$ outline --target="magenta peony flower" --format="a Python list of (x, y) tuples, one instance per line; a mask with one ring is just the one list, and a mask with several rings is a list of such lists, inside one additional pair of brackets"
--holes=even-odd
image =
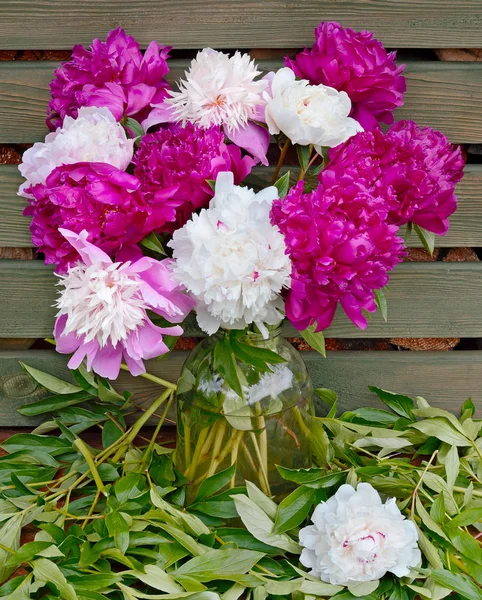
[(275, 201), (271, 215), (273, 223), (277, 225), (285, 237), (285, 241), (292, 264), (292, 274), (291, 289), (287, 293), (286, 316), (297, 329), (302, 330), (315, 323), (317, 331), (323, 330), (330, 326), (339, 302), (347, 315), (359, 328), (363, 329), (368, 325), (363, 310), (373, 313), (376, 309), (374, 290), (382, 288), (388, 283), (388, 273), (404, 257), (403, 240), (396, 235), (399, 227), (385, 223), (387, 215), (384, 198), (373, 195), (357, 180), (345, 181), (343, 185), (328, 187), (319, 186), (311, 194), (303, 194), (303, 181), (296, 185), (283, 200)]
[(306, 48), (292, 59), (285, 57), (285, 65), (291, 68), (298, 77), (309, 80), (314, 85), (323, 84), (347, 93), (352, 103), (351, 117), (357, 120), (366, 129), (371, 129), (379, 122), (393, 124), (393, 110), (403, 105), (403, 95), (406, 89), (406, 81), (402, 75), (405, 65), (396, 66), (395, 61), (396, 52), (387, 53), (382, 44), (369, 31), (357, 32), (333, 22), (322, 22), (315, 31), (316, 40), (310, 51)]
[(59, 233), (59, 227), (64, 227), (76, 233), (86, 229), (90, 241), (112, 256), (121, 248), (139, 242), (148, 232), (147, 227), (148, 211), (142, 196), (138, 190), (140, 183), (137, 178), (106, 163), (77, 163), (58, 167), (47, 178), (46, 183), (33, 186), (25, 191), (33, 197), (23, 214), (34, 217), (30, 227), (34, 245), (45, 254), (45, 263), (56, 265), (59, 272), (64, 272), (70, 264), (78, 258), (77, 250)]
[(215, 180), (220, 171), (233, 171), (236, 184), (240, 183), (251, 170), (256, 161), (247, 155), (242, 159), (240, 149), (234, 145), (226, 145), (220, 127), (214, 126), (206, 130), (186, 122), (184, 127), (172, 124), (158, 132), (144, 136), (136, 156), (135, 174), (141, 182), (141, 190), (152, 214), (151, 226), (158, 231), (172, 231), (184, 225), (194, 211), (207, 206), (214, 193), (206, 180)]
[(455, 185), (462, 178), (464, 163), (460, 148), (454, 148), (443, 134), (428, 127), (420, 128), (412, 121), (399, 121), (385, 134), (379, 129), (358, 134), (346, 142), (329, 152), (330, 161), (326, 169), (320, 173), (319, 180), (330, 187), (336, 180), (342, 186), (346, 176), (350, 180), (362, 180), (367, 189), (373, 188), (373, 193), (386, 199), (390, 222), (400, 226), (410, 221), (436, 234), (443, 235), (449, 227), (448, 217), (456, 210), (457, 200), (454, 191)]
[(60, 229), (60, 233), (73, 248), (80, 260), (68, 269), (67, 274), (61, 277), (60, 284), (63, 288), (56, 305), (59, 309), (54, 332), (57, 350), (64, 354), (74, 353), (67, 366), (75, 370), (86, 356), (88, 370), (93, 370), (100, 375), (112, 379), (117, 379), (123, 357), (134, 376), (145, 372), (143, 360), (157, 357), (170, 351), (163, 340), (163, 335), (180, 336), (183, 331), (181, 327), (158, 327), (150, 319), (146, 311), (150, 310), (171, 322), (180, 323), (193, 308), (193, 302), (184, 292), (183, 288), (173, 280), (168, 259), (160, 261), (147, 257), (115, 263), (99, 248), (87, 242), (87, 230), (78, 235), (71, 231)]
[(168, 72), (169, 47), (164, 47), (153, 41), (143, 55), (137, 42), (118, 27), (109, 33), (105, 43), (95, 38), (89, 50), (79, 44), (74, 47), (71, 60), (62, 64), (55, 72), (55, 76), (50, 85), (52, 99), (49, 103), (47, 125), (53, 130), (62, 125), (63, 118), (67, 115), (76, 117), (78, 108), (82, 106), (107, 107), (119, 122), (125, 114), (139, 121), (146, 118), (150, 110), (150, 103), (161, 103), (166, 96), (169, 85), (164, 78)]

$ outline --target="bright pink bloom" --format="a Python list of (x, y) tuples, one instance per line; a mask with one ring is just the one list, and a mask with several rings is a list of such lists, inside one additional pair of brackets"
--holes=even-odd
[(137, 42), (118, 27), (109, 33), (105, 42), (95, 38), (90, 50), (80, 45), (74, 46), (71, 60), (62, 64), (55, 72), (55, 77), (50, 85), (52, 99), (49, 103), (47, 125), (53, 130), (62, 125), (63, 118), (67, 115), (76, 117), (78, 108), (82, 106), (107, 107), (119, 122), (125, 114), (141, 122), (149, 113), (151, 103), (161, 103), (166, 96), (169, 85), (165, 79), (169, 69), (167, 63), (170, 48), (162, 46), (153, 40), (143, 55)]
[(240, 149), (234, 145), (224, 143), (224, 136), (220, 128), (215, 126), (205, 129), (186, 123), (185, 126), (171, 124), (166, 128), (154, 133), (144, 136), (135, 159), (135, 174), (141, 182), (141, 190), (152, 214), (151, 225), (154, 230), (171, 232), (184, 225), (194, 211), (207, 206), (214, 193), (206, 180), (215, 180), (220, 171), (230, 171), (234, 172), (234, 180), (237, 185), (248, 175), (256, 161), (247, 155), (242, 159)]
[(382, 44), (368, 31), (356, 32), (348, 28), (344, 28), (336, 22), (322, 22), (315, 31), (316, 41), (311, 49), (306, 48), (292, 59), (286, 57), (285, 64), (293, 70), (298, 77), (309, 80), (312, 85), (323, 84), (347, 93), (352, 103), (352, 112), (350, 116), (360, 122), (364, 129), (371, 129), (379, 122), (393, 124), (393, 110), (403, 105), (403, 95), (406, 89), (406, 81), (402, 75), (405, 65), (395, 65), (395, 52), (387, 53)]
[(56, 265), (58, 272), (64, 272), (69, 264), (79, 258), (76, 250), (59, 232), (59, 227), (64, 227), (76, 233), (86, 230), (90, 241), (112, 256), (123, 247), (137, 243), (148, 233), (146, 222), (148, 218), (148, 209), (141, 194), (138, 190), (140, 183), (136, 177), (105, 163), (78, 163), (59, 167), (53, 170), (44, 184), (35, 185), (25, 191), (33, 197), (23, 214), (33, 217), (30, 228), (34, 245), (45, 254), (45, 263)]
[(456, 210), (457, 200), (454, 191), (456, 183), (462, 178), (464, 163), (460, 148), (455, 148), (443, 134), (428, 127), (419, 128), (413, 121), (399, 121), (385, 134), (379, 129), (358, 134), (343, 144), (329, 152), (330, 161), (326, 169), (319, 176), (320, 181), (329, 186), (336, 182), (340, 185), (344, 185), (344, 179), (363, 181), (363, 185), (368, 189), (374, 188), (372, 193), (386, 199), (390, 222), (400, 226), (410, 221), (436, 234), (443, 235), (449, 227), (448, 217)]
[(151, 321), (146, 311), (151, 311), (173, 323), (180, 323), (191, 310), (194, 303), (184, 292), (184, 288), (173, 280), (169, 259), (159, 261), (145, 256), (132, 261), (114, 263), (101, 249), (87, 242), (87, 232), (83, 231), (80, 235), (64, 229), (59, 231), (74, 248), (80, 259), (60, 280), (61, 290), (57, 305), (59, 309), (54, 332), (57, 350), (64, 354), (74, 353), (68, 364), (71, 369), (77, 368), (86, 357), (88, 370), (93, 370), (101, 376), (116, 380), (123, 358), (134, 376), (145, 372), (143, 360), (155, 358), (170, 351), (163, 339), (163, 335), (178, 336), (183, 332), (182, 327), (159, 327)]
[(376, 309), (374, 290), (382, 288), (388, 283), (388, 273), (404, 257), (403, 240), (396, 235), (398, 226), (386, 224), (385, 199), (373, 195), (359, 182), (353, 180), (325, 189), (320, 185), (311, 194), (303, 194), (303, 181), (296, 185), (283, 200), (275, 201), (271, 214), (273, 223), (277, 224), (284, 236), (292, 264), (292, 276), (291, 289), (287, 292), (286, 316), (297, 329), (302, 330), (315, 323), (318, 332), (330, 326), (339, 302), (347, 315), (359, 328), (363, 329), (368, 325), (363, 310), (373, 313)]

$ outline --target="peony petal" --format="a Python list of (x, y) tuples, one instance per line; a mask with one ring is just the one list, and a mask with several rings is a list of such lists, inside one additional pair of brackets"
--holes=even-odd
[(270, 136), (269, 132), (266, 128), (251, 121), (249, 121), (245, 126), (241, 126), (236, 131), (226, 132), (227, 137), (235, 144), (245, 150), (257, 159), (266, 167), (269, 163), (266, 155), (269, 147), (270, 140)]
[(97, 374), (108, 379), (115, 380), (119, 374), (122, 357), (122, 347), (120, 343), (113, 347), (110, 341), (107, 345), (99, 349), (92, 361), (92, 368)]

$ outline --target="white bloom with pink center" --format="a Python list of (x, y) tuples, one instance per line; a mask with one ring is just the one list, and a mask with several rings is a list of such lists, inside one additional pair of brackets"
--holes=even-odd
[(333, 88), (323, 85), (310, 85), (307, 80), (296, 80), (294, 72), (290, 68), (286, 67), (277, 71), (272, 81), (271, 96), (265, 94), (267, 101), (265, 112), (265, 119), (271, 134), (284, 133), (292, 142), (303, 146), (312, 144), (317, 152), (321, 153), (321, 147), (334, 147), (345, 141), (363, 129), (357, 121), (349, 116), (351, 109), (351, 102), (346, 92), (340, 92)]
[(47, 135), (44, 142), (37, 142), (23, 154), (23, 162), (18, 166), (22, 176), (27, 180), (19, 187), (19, 195), (29, 198), (32, 197), (26, 191), (31, 185), (44, 184), (52, 171), (58, 166), (83, 162), (97, 162), (110, 164), (122, 170), (127, 168), (132, 159), (134, 139), (127, 139), (125, 131), (112, 114), (109, 109), (102, 107), (80, 107), (77, 118), (66, 116), (62, 127)]
[(256, 323), (262, 332), (267, 333), (264, 323), (274, 325), (282, 319), (284, 303), (280, 296), (281, 289), (290, 287), (291, 262), (286, 252), (284, 237), (276, 226), (270, 223), (270, 212), (273, 201), (278, 197), (277, 189), (273, 186), (256, 193), (251, 189), (233, 185), (233, 173), (223, 172), (218, 175), (214, 196), (208, 208), (195, 215), (180, 229), (176, 230), (168, 245), (172, 248), (175, 265), (173, 269), (176, 278), (196, 299), (197, 320), (200, 327), (209, 334), (213, 334), (221, 327), (232, 329), (243, 329), (251, 323)]
[(59, 285), (63, 288), (56, 304), (58, 310), (54, 333), (57, 351), (67, 354), (74, 353), (68, 365), (73, 370), (87, 357), (87, 370), (92, 369), (101, 376), (116, 379), (123, 358), (134, 376), (146, 371), (142, 360), (157, 357), (170, 351), (163, 340), (163, 335), (179, 336), (183, 333), (181, 327), (159, 327), (151, 321), (146, 311), (150, 310), (173, 323), (180, 323), (193, 307), (194, 303), (173, 279), (170, 260), (159, 261), (137, 254), (125, 262), (113, 262), (107, 254), (87, 241), (86, 230), (79, 235), (60, 228), (61, 233), (80, 254), (80, 260), (68, 270), (67, 274), (60, 276)]
[(214, 125), (224, 126), (229, 134), (247, 124), (249, 120), (255, 118), (260, 105), (264, 106), (263, 92), (268, 88), (268, 82), (264, 79), (256, 79), (261, 73), (249, 55), (236, 52), (233, 56), (205, 47), (192, 61), (189, 69), (179, 84), (179, 92), (170, 91), (171, 98), (166, 101), (173, 109), (175, 121), (190, 122), (205, 128)]
[(299, 534), (300, 543), (303, 547), (300, 560), (303, 565), (310, 569), (310, 573), (324, 581), (336, 585), (349, 585), (357, 582), (376, 581), (389, 572), (398, 577), (408, 576), (411, 568), (420, 564), (421, 554), (417, 543), (418, 535), (415, 524), (402, 515), (393, 497), (382, 504), (379, 493), (369, 484), (360, 482), (356, 490), (351, 486), (346, 484), (341, 486), (333, 497), (317, 506), (312, 516), (313, 525), (303, 528)]

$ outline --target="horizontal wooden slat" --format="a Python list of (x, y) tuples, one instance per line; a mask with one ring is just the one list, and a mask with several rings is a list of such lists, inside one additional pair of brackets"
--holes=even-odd
[[(459, 208), (451, 219), (450, 229), (446, 236), (441, 237), (437, 236), (435, 241), (438, 247), (477, 247), (482, 246), (482, 166), (472, 165), (466, 168), (465, 177), (457, 188), (457, 192), (459, 200)], [(32, 246), (29, 225), (30, 220), (22, 216), (22, 212), (27, 202), (16, 195), (19, 185), (23, 181), (16, 165), (0, 165), (0, 247), (22, 248)], [(248, 179), (249, 185), (269, 185), (274, 168), (266, 168), (256, 167)], [(421, 247), (420, 240), (416, 235), (412, 235), (408, 243), (412, 247)]]
[[(372, 385), (413, 396), (424, 396), (432, 405), (457, 413), (462, 403), (471, 395), (477, 406), (482, 407), (482, 352), (420, 353), (394, 352), (331, 352), (326, 359), (313, 352), (302, 353), (316, 387), (326, 387), (337, 391), (340, 401), (340, 410), (348, 410), (362, 406), (382, 406), (377, 397), (368, 391), (368, 386)], [(24, 417), (15, 411), (18, 407), (41, 398), (47, 393), (35, 386), (19, 366), (18, 360), (62, 378), (71, 379), (67, 366), (67, 358), (49, 350), (34, 350), (21, 352), (0, 352), (0, 426), (29, 426), (45, 420), (45, 416), (36, 419)], [(159, 387), (140, 377), (134, 378), (122, 372), (115, 385), (120, 390), (128, 389), (133, 392), (136, 403), (148, 405), (159, 393)], [(187, 353), (176, 352), (162, 361), (148, 361), (148, 371), (171, 381), (176, 381)]]
[(372, 0), (305, 0), (301, 2), (281, 2), (277, 0), (180, 0), (173, 2), (158, 0), (80, 0), (73, 2), (66, 0), (1, 0), (0, 5), (0, 47), (10, 49), (42, 49), (69, 48), (74, 42), (89, 43), (94, 36), (103, 37), (111, 29), (121, 24), (144, 45), (153, 39), (182, 48), (189, 48), (207, 45), (217, 47), (277, 47), (298, 46), (311, 43), (313, 28), (322, 20), (337, 20), (349, 27), (372, 30), (386, 45), (405, 47), (479, 47), (482, 22), (481, 4), (476, 0), (459, 0), (456, 4), (450, 0)]
[[(441, 130), (455, 143), (473, 143), (482, 142), (482, 113), (480, 109), (480, 99), (482, 95), (482, 63), (472, 63), (418, 62), (412, 61), (408, 63), (406, 71), (408, 87), (405, 99), (405, 106), (396, 113), (398, 119), (412, 118), (421, 125), (427, 125)], [(49, 95), (48, 85), (53, 75), (53, 70), (60, 63), (48, 62), (8, 62), (0, 62), (0, 143), (27, 143), (41, 140), (46, 133), (45, 118)], [(180, 60), (172, 60), (169, 78), (172, 83), (181, 76), (188, 62)], [(261, 68), (266, 71), (280, 67), (282, 63), (275, 61), (267, 61), (261, 64)]]
[[(482, 295), (482, 263), (406, 263), (398, 266), (394, 271), (390, 283), (390, 291), (388, 295), (388, 323), (384, 323), (379, 313), (373, 317), (369, 327), (363, 332), (359, 330), (342, 314), (338, 314), (331, 328), (326, 332), (329, 337), (347, 338), (364, 337), (482, 337), (482, 321), (480, 317), (480, 299)], [(51, 269), (38, 261), (25, 262), (0, 260), (0, 338), (44, 337), (51, 335), (55, 311), (53, 307), (56, 292)], [(199, 330), (188, 323), (186, 327), (186, 335), (200, 335)], [(286, 329), (286, 335), (293, 334), (294, 330)]]

